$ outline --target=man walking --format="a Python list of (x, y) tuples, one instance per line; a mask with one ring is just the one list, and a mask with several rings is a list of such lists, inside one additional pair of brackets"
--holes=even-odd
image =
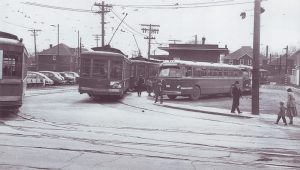
[(163, 92), (165, 84), (165, 80), (161, 79), (162, 80), (158, 79), (157, 82), (155, 92), (156, 93), (155, 96), (155, 104), (158, 100), (158, 97), (160, 97), (160, 104), (164, 103), (163, 102)]
[(137, 83), (137, 92), (139, 97), (141, 97), (142, 89), (143, 91), (143, 86), (145, 82), (145, 81), (142, 75), (140, 75), (138, 80)]
[(241, 95), (241, 91), (239, 85), (239, 81), (236, 81), (233, 86), (232, 89), (232, 95), (233, 99), (231, 113), (235, 113), (235, 109), (236, 110), (238, 111), (238, 114), (242, 113), (239, 108), (239, 102)]

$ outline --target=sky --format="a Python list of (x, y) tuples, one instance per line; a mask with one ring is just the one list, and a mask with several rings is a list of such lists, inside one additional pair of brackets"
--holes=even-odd
[[(154, 35), (156, 39), (152, 41), (151, 54), (168, 54), (157, 47), (161, 46), (167, 46), (171, 39), (181, 40), (176, 43), (186, 43), (194, 41), (196, 34), (200, 43), (202, 37), (206, 37), (206, 44), (217, 44), (221, 47), (227, 46), (231, 53), (243, 46), (252, 46), (253, 42), (253, 38), (254, 0), (144, 0), (132, 0), (128, 1), (120, 0), (108, 0), (104, 2), (113, 6), (110, 12), (105, 15), (105, 28), (106, 32), (105, 41), (105, 45), (109, 42), (115, 31), (115, 34), (110, 44), (112, 47), (120, 49), (126, 54), (130, 56), (136, 52), (140, 48), (143, 56), (147, 56), (148, 44), (148, 40), (144, 39), (146, 35), (142, 32), (142, 28), (141, 24), (153, 24), (158, 25), (159, 33)], [(22, 38), (29, 52), (34, 53), (34, 39), (29, 29), (39, 29), (37, 40), (37, 51), (41, 51), (48, 48), (50, 44), (56, 45), (58, 37), (57, 25), (59, 24), (59, 41), (73, 48), (77, 47), (78, 41), (78, 30), (84, 47), (88, 49), (96, 46), (95, 34), (101, 34), (101, 15), (90, 12), (100, 9), (93, 4), (102, 2), (103, 1), (87, 0), (53, 0), (49, 1), (39, 0), (7, 0), (0, 3), (0, 31), (8, 32), (16, 35)], [(288, 46), (300, 49), (300, 0), (263, 0), (261, 6), (266, 10), (261, 15), (261, 52), (265, 51), (267, 44), (271, 53), (277, 53), (281, 54), (285, 53), (284, 47)], [(54, 9), (51, 7), (58, 7), (76, 9), (82, 9), (87, 12)], [(121, 19), (127, 14), (119, 29), (116, 31)], [(242, 12), (246, 12), (246, 18), (242, 19), (240, 15)], [(52, 8), (48, 8), (34, 5), (29, 5), (33, 3)], [(137, 41), (137, 45), (134, 40), (134, 35)], [(101, 45), (101, 39), (98, 43)]]

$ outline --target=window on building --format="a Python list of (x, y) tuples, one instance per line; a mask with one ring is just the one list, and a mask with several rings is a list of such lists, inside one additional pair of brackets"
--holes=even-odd
[(252, 64), (252, 60), (249, 60), (248, 64), (249, 62), (248, 66), (249, 64), (251, 67)]
[(94, 77), (103, 78), (107, 78), (108, 74), (108, 62), (103, 60), (93, 60), (93, 64), (92, 75)]
[(111, 61), (111, 68), (110, 77), (113, 79), (122, 79), (122, 61)]
[(53, 56), (53, 61), (57, 60), (56, 59), (56, 56)]
[(233, 64), (233, 60), (229, 60), (229, 64), (232, 65)]
[(240, 59), (240, 64), (243, 65), (244, 65), (244, 59)]

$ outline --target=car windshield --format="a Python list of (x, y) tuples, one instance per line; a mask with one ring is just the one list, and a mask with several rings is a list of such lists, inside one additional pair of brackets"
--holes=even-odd
[(181, 71), (179, 67), (163, 67), (160, 69), (159, 76), (160, 77), (181, 77), (182, 75)]

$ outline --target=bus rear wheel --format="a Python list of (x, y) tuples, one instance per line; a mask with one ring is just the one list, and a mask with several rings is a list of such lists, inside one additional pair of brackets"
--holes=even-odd
[(175, 95), (167, 95), (169, 99), (173, 100), (178, 96)]
[(201, 92), (199, 87), (198, 86), (194, 86), (192, 92), (193, 93), (189, 96), (191, 100), (198, 100), (200, 98)]

